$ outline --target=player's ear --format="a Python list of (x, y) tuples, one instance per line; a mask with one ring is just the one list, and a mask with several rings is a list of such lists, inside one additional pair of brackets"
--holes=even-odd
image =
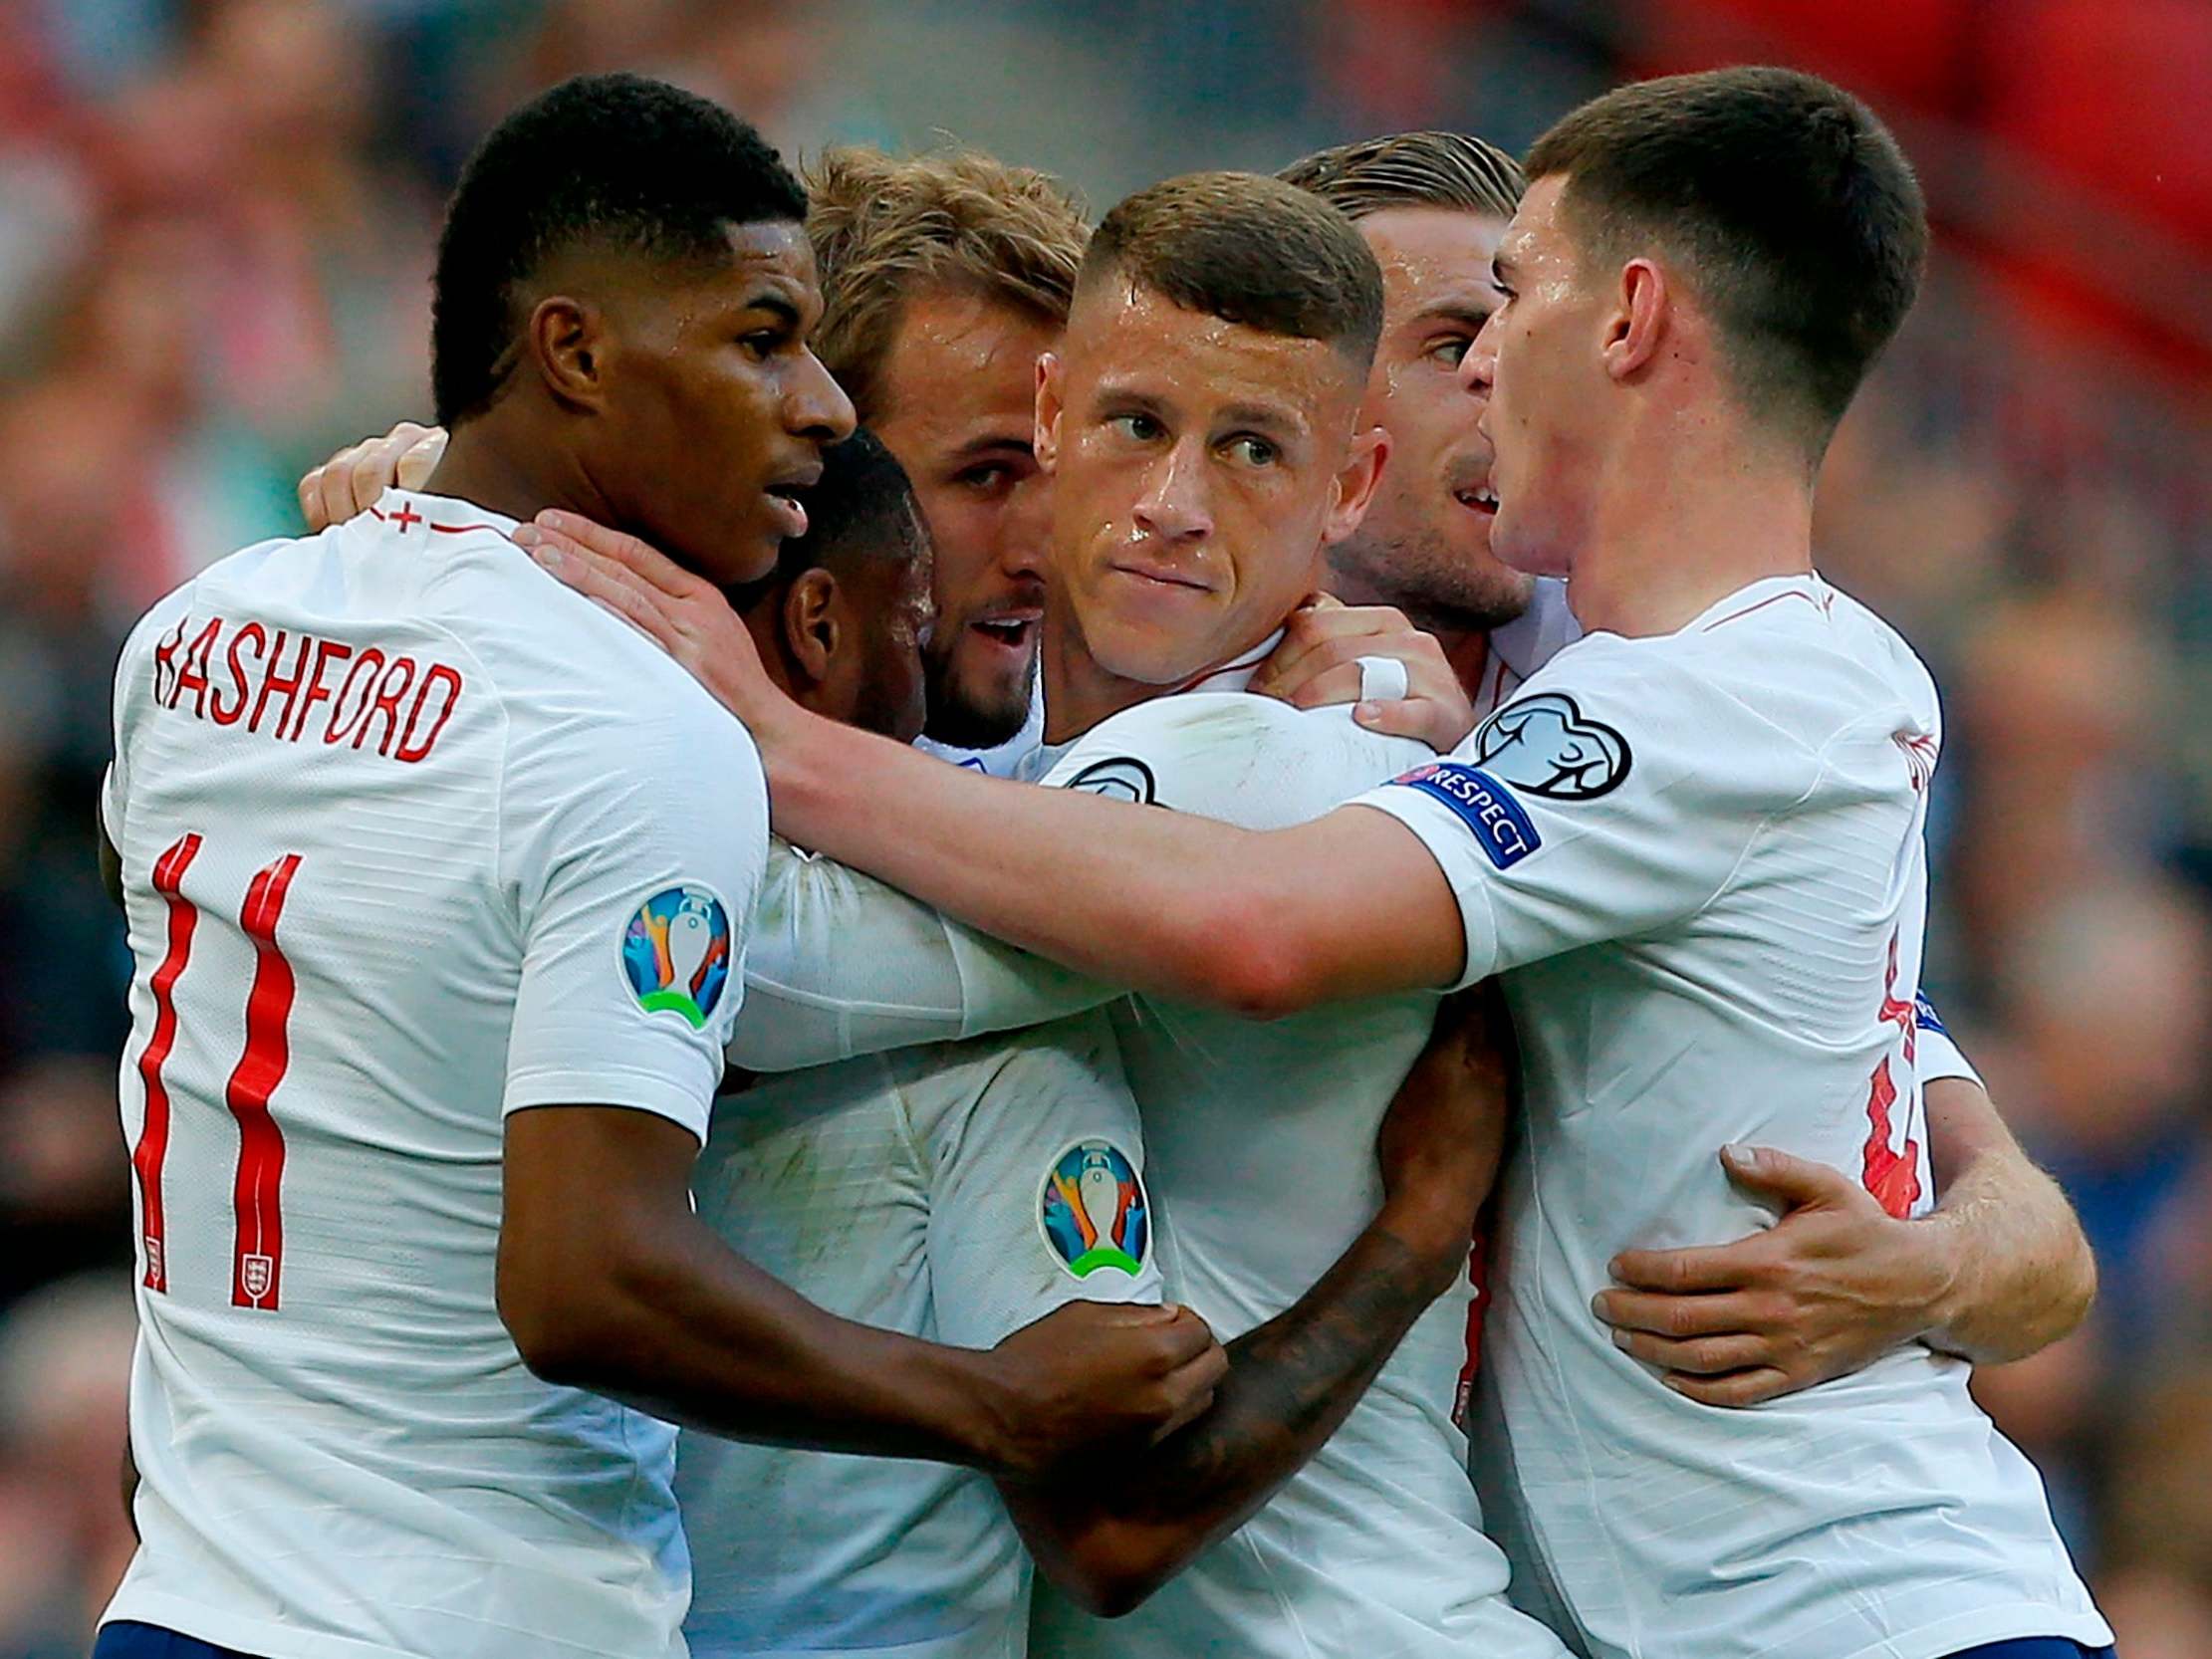
[(1037, 360), (1033, 445), (1035, 457), (1042, 471), (1051, 472), (1056, 465), (1063, 405), (1064, 369), (1057, 353), (1046, 352)]
[(1335, 499), (1324, 524), (1323, 541), (1331, 546), (1346, 539), (1357, 528), (1372, 501), (1389, 454), (1389, 437), (1384, 427), (1372, 426), (1353, 432), (1346, 462), (1335, 480)]
[(597, 307), (571, 297), (558, 295), (541, 300), (531, 313), (520, 348), (557, 401), (574, 409), (596, 410), (603, 402), (607, 334), (604, 316)]
[(842, 639), (842, 603), (837, 580), (828, 570), (814, 567), (798, 578), (788, 590), (782, 608), (782, 627), (784, 646), (804, 684), (819, 685), (829, 680)]
[(1638, 257), (1622, 266), (1618, 288), (1605, 318), (1601, 354), (1608, 374), (1616, 380), (1627, 378), (1654, 360), (1669, 330), (1672, 294), (1664, 270), (1653, 260)]

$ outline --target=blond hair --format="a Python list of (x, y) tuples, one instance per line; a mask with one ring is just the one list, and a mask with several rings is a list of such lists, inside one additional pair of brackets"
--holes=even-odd
[(1394, 207), (1433, 207), (1478, 213), (1506, 220), (1513, 218), (1526, 185), (1520, 164), (1502, 148), (1472, 134), (1440, 130), (1418, 130), (1380, 136), (1320, 150), (1282, 169), (1277, 176), (1316, 193), (1355, 220)]
[(826, 311), (813, 339), (816, 352), (852, 398), (862, 422), (879, 418), (879, 375), (908, 300), (930, 288), (948, 288), (994, 299), (1059, 329), (1067, 318), (1089, 233), (1079, 199), (1051, 177), (1035, 169), (1008, 165), (976, 150), (951, 150), (900, 159), (868, 146), (837, 146), (824, 151), (803, 173), (809, 196), (807, 227), (820, 270)]

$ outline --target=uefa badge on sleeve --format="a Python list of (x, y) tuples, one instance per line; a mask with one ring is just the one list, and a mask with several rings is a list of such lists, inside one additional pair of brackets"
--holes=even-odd
[(1071, 1144), (1054, 1162), (1046, 1175), (1040, 1197), (1039, 1224), (1047, 1245), (1067, 1272), (1079, 1281), (1102, 1269), (1112, 1268), (1132, 1277), (1138, 1274), (1147, 1258), (1150, 1230), (1149, 1206), (1141, 1181), (1129, 1158), (1117, 1146), (1101, 1138)]
[(623, 976), (638, 1006), (648, 1014), (669, 1011), (679, 1014), (694, 1030), (703, 1028), (722, 998), (731, 971), (732, 933), (725, 906), (711, 891), (694, 883), (665, 888), (644, 901), (628, 921), (621, 940), (620, 957)]

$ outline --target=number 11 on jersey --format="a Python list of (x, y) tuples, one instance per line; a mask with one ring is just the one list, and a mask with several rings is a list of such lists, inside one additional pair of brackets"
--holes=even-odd
[[(289, 1066), (289, 1021), (296, 990), (294, 973), (277, 940), (277, 929), (300, 855), (288, 853), (254, 874), (240, 913), (240, 926), (256, 949), (255, 974), (246, 999), (245, 1048), (225, 1086), (225, 1102), (239, 1126), (239, 1153), (234, 1184), (232, 1305), (274, 1311), (279, 1306), (283, 1254), (281, 1187), (286, 1142), (268, 1107)], [(177, 1037), (176, 985), (187, 967), (199, 910), (181, 891), (183, 879), (203, 844), (199, 833), (186, 833), (168, 847), (154, 863), (151, 884), (167, 908), (167, 948), (149, 983), (155, 1006), (154, 1028), (136, 1064), (144, 1085), (145, 1113), (131, 1159), (139, 1190), (147, 1289), (165, 1294), (169, 1288), (162, 1175), (170, 1133), (170, 1102), (162, 1070)]]

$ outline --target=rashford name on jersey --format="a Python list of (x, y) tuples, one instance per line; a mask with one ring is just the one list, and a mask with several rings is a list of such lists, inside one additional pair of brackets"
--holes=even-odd
[(147, 689), (155, 705), (170, 711), (185, 707), (196, 718), (258, 734), (273, 708), (270, 738), (298, 743), (321, 705), (331, 705), (318, 736), (324, 745), (369, 749), (404, 764), (426, 760), (459, 705), (466, 684), (462, 671), (445, 662), (378, 645), (355, 645), (263, 623), (214, 615), (199, 624), (188, 611), (163, 633), (152, 649), (153, 671)]

